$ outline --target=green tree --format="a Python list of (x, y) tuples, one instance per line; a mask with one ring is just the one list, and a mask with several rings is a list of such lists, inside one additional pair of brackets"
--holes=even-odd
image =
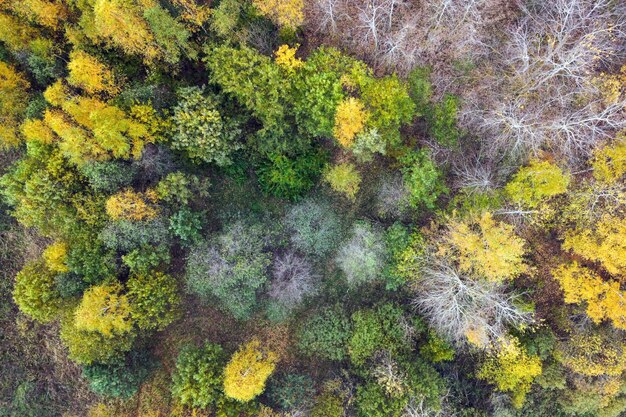
[(62, 299), (55, 285), (55, 274), (47, 268), (44, 261), (38, 260), (26, 264), (22, 270), (16, 275), (13, 296), (15, 302), (23, 313), (40, 322), (47, 322), (52, 320), (57, 316), (62, 305)]
[(442, 173), (430, 157), (427, 150), (410, 151), (400, 159), (404, 181), (409, 191), (409, 202), (412, 207), (417, 208), (424, 207), (433, 209), (439, 196), (448, 192), (443, 180)]
[(152, 367), (154, 366), (151, 359), (147, 353), (143, 351), (134, 351), (129, 354), (123, 362), (111, 364), (97, 364), (87, 365), (83, 367), (83, 376), (88, 381), (92, 391), (101, 396), (115, 398), (127, 399), (136, 394), (142, 384), (149, 375)]
[(345, 312), (339, 308), (332, 308), (328, 307), (323, 309), (303, 322), (297, 334), (298, 344), (299, 350), (308, 356), (316, 356), (324, 359), (340, 361), (347, 357), (347, 345), (351, 332), (351, 323)]
[(146, 274), (132, 276), (127, 283), (127, 294), (131, 307), (131, 313), (133, 320), (141, 330), (162, 330), (180, 315), (180, 297), (178, 291), (176, 279), (159, 271)]

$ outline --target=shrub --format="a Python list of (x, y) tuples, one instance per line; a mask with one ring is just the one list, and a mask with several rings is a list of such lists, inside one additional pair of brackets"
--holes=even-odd
[(88, 381), (93, 392), (101, 396), (126, 399), (132, 397), (138, 390), (140, 386), (147, 378), (153, 366), (152, 360), (146, 352), (131, 352), (123, 362), (108, 365), (98, 364), (88, 365), (83, 367), (83, 376)]
[(206, 342), (203, 347), (186, 346), (181, 349), (176, 362), (176, 368), (173, 374), (172, 396), (179, 400), (181, 404), (199, 408), (206, 408), (214, 404), (222, 397), (223, 369), (225, 362), (225, 356), (221, 346)]
[(409, 191), (409, 204), (414, 208), (418, 208), (425, 207), (429, 209), (433, 209), (438, 198), (441, 194), (445, 194), (448, 191), (443, 181), (441, 172), (428, 154), (427, 150), (421, 150), (416, 152), (412, 151), (406, 154), (400, 161), (403, 165), (402, 170), (404, 183)]
[(157, 271), (152, 273), (132, 276), (127, 283), (127, 293), (132, 309), (131, 313), (133, 320), (141, 330), (162, 330), (179, 316), (180, 300), (176, 280), (170, 276)]
[(287, 212), (285, 219), (285, 227), (292, 233), (290, 239), (292, 244), (299, 250), (307, 254), (319, 257), (324, 257), (334, 250), (340, 238), (340, 234), (341, 225), (338, 217), (331, 207), (323, 203), (318, 202), (312, 199), (308, 199), (296, 205), (291, 207)]
[(351, 286), (356, 286), (380, 278), (380, 274), (385, 264), (386, 250), (382, 234), (368, 223), (362, 222), (358, 222), (353, 227), (351, 237), (342, 246), (337, 254), (336, 261), (338, 267), (342, 270)]
[(183, 245), (190, 245), (200, 241), (202, 237), (201, 232), (204, 222), (204, 213), (198, 212), (192, 212), (188, 207), (183, 207), (183, 208), (169, 217), (170, 229), (174, 235), (178, 237), (182, 242)]
[(299, 350), (308, 356), (316, 356), (324, 359), (340, 361), (344, 359), (347, 355), (347, 343), (351, 333), (351, 323), (344, 311), (339, 308), (329, 308), (327, 307), (305, 321), (300, 328), (297, 335)]
[(314, 185), (322, 170), (325, 156), (322, 152), (314, 151), (306, 154), (302, 154), (292, 158), (279, 154), (270, 155), (268, 160), (262, 163), (257, 170), (258, 179), (262, 190), (266, 193), (279, 197), (295, 200), (300, 197)]
[(234, 354), (224, 370), (224, 391), (225, 395), (238, 401), (243, 402), (250, 401), (263, 392), (267, 378), (273, 373), (278, 358), (275, 353), (262, 347), (258, 340), (254, 339), (244, 345)]
[(221, 115), (218, 109), (217, 99), (204, 93), (203, 89), (196, 87), (178, 89), (179, 103), (174, 109), (172, 120), (174, 128), (171, 145), (172, 149), (184, 151), (191, 160), (198, 162), (215, 162), (219, 167), (231, 164), (230, 154), (241, 147), (236, 141), (241, 132), (237, 123)]
[(274, 379), (270, 382), (267, 395), (271, 402), (283, 410), (295, 410), (310, 403), (311, 399), (315, 395), (314, 381), (307, 375), (294, 374), (290, 373), (281, 375)]
[(204, 242), (191, 249), (187, 262), (186, 275), (188, 290), (204, 298), (215, 297), (221, 302), (222, 307), (239, 319), (245, 319), (251, 314), (256, 304), (256, 291), (263, 286), (268, 279), (266, 270), (270, 263), (270, 256), (263, 252), (265, 244), (263, 237), (263, 228), (257, 224), (246, 224), (241, 220), (226, 227), (213, 243)]
[(14, 301), (23, 313), (40, 322), (47, 322), (53, 320), (58, 313), (62, 303), (61, 295), (56, 288), (55, 283), (55, 274), (48, 269), (43, 261), (36, 261), (25, 265), (23, 269), (16, 275), (13, 295)]
[(324, 178), (330, 185), (333, 190), (343, 194), (352, 201), (354, 201), (359, 190), (361, 180), (361, 176), (352, 163), (342, 163), (328, 168), (324, 173)]

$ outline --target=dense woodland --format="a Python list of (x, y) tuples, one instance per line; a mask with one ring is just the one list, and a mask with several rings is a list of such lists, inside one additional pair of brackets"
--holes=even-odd
[(626, 417), (626, 1), (615, 0), (0, 0), (0, 417)]

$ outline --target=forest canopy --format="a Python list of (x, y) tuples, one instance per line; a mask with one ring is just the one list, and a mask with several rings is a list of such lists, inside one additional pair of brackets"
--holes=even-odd
[(626, 415), (626, 2), (605, 0), (0, 0), (0, 401), (0, 417), (616, 417)]

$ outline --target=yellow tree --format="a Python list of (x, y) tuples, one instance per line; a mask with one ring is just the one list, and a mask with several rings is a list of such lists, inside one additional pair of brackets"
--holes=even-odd
[(153, 219), (158, 215), (158, 211), (154, 204), (157, 200), (157, 194), (153, 191), (149, 191), (145, 193), (140, 193), (129, 189), (120, 192), (110, 197), (106, 203), (106, 213), (114, 220), (128, 220), (137, 221)]
[(127, 296), (122, 294), (122, 286), (118, 283), (93, 286), (88, 289), (84, 294), (80, 304), (74, 314), (74, 323), (77, 330), (89, 332), (97, 332), (106, 337), (111, 337), (128, 333), (132, 330), (131, 309)]
[(59, 0), (11, 0), (11, 7), (14, 12), (30, 20), (54, 30), (58, 29), (61, 24), (67, 19), (68, 15), (67, 7)]
[(586, 313), (597, 324), (604, 320), (609, 319), (617, 329), (626, 330), (626, 293), (620, 290), (620, 284), (616, 281), (606, 282), (591, 270), (580, 266), (576, 261), (571, 264), (560, 266), (551, 273), (559, 283), (564, 294), (565, 302), (571, 304), (586, 303)]
[(553, 196), (565, 193), (569, 184), (570, 178), (555, 164), (548, 161), (532, 160), (528, 166), (520, 169), (514, 176), (512, 181), (507, 184), (505, 190), (512, 200), (525, 206), (530, 207), (535, 207), (544, 200)]
[(440, 246), (440, 253), (453, 256), (458, 262), (460, 271), (494, 282), (499, 282), (514, 278), (528, 270), (523, 258), (525, 251), (525, 241), (516, 235), (511, 225), (495, 221), (489, 211), (480, 215), (463, 221), (451, 220), (448, 225), (448, 229)]
[(594, 152), (592, 163), (594, 178), (601, 183), (610, 185), (614, 184), (626, 174), (626, 131), (621, 131), (616, 137), (614, 143), (603, 147), (597, 148)]
[(75, 50), (70, 55), (70, 60), (67, 66), (69, 73), (67, 80), (69, 84), (82, 89), (89, 94), (93, 94), (103, 92), (110, 94), (116, 94), (119, 90), (116, 84), (113, 72), (105, 65), (96, 58), (80, 50)]
[(499, 345), (496, 347), (495, 352), (490, 352), (485, 361), (479, 369), (476, 376), (495, 385), (499, 391), (508, 392), (512, 397), (513, 406), (520, 409), (524, 402), (526, 395), (530, 391), (533, 380), (542, 373), (542, 368), (540, 359), (536, 356), (530, 356), (515, 337), (509, 340), (500, 340)]
[(49, 270), (58, 273), (65, 273), (69, 271), (67, 264), (68, 247), (66, 243), (61, 241), (58, 241), (53, 243), (46, 248), (43, 253), (43, 258)]
[(304, 20), (304, 0), (253, 0), (253, 3), (262, 14), (274, 21), (278, 26), (288, 28), (294, 30), (301, 26)]
[(26, 108), (28, 101), (28, 95), (27, 91), (30, 86), (29, 82), (16, 71), (12, 66), (0, 61), (0, 148), (6, 148), (18, 145), (20, 141), (18, 134), (19, 130), (19, 121)]
[(292, 74), (298, 69), (304, 66), (304, 62), (296, 57), (295, 55), (297, 51), (298, 45), (296, 47), (292, 48), (288, 45), (285, 44), (280, 46), (275, 52), (275, 62), (289, 73)]
[(263, 392), (267, 378), (273, 373), (278, 359), (277, 354), (262, 347), (259, 340), (254, 339), (242, 346), (232, 357), (225, 369), (224, 374), (224, 392), (226, 396), (242, 402), (250, 401)]
[(96, 0), (94, 6), (94, 13), (95, 27), (99, 35), (110, 42), (113, 46), (117, 46), (129, 54), (143, 56), (146, 62), (150, 62), (159, 57), (159, 50), (156, 44), (154, 36), (150, 29), (148, 24), (141, 14), (141, 9), (132, 2), (127, 0)]
[(0, 41), (4, 43), (10, 51), (18, 51), (28, 49), (30, 42), (38, 37), (38, 32), (26, 23), (18, 19), (11, 14), (0, 11)]
[(563, 248), (574, 252), (584, 258), (594, 261), (599, 262), (610, 274), (622, 276), (626, 276), (626, 241), (623, 236), (626, 236), (626, 220), (612, 215), (604, 215), (593, 228), (588, 228), (567, 233), (563, 244)]
[(336, 109), (335, 122), (333, 133), (338, 142), (344, 147), (348, 148), (352, 146), (356, 135), (362, 132), (368, 118), (368, 114), (360, 100), (351, 97), (340, 102)]

